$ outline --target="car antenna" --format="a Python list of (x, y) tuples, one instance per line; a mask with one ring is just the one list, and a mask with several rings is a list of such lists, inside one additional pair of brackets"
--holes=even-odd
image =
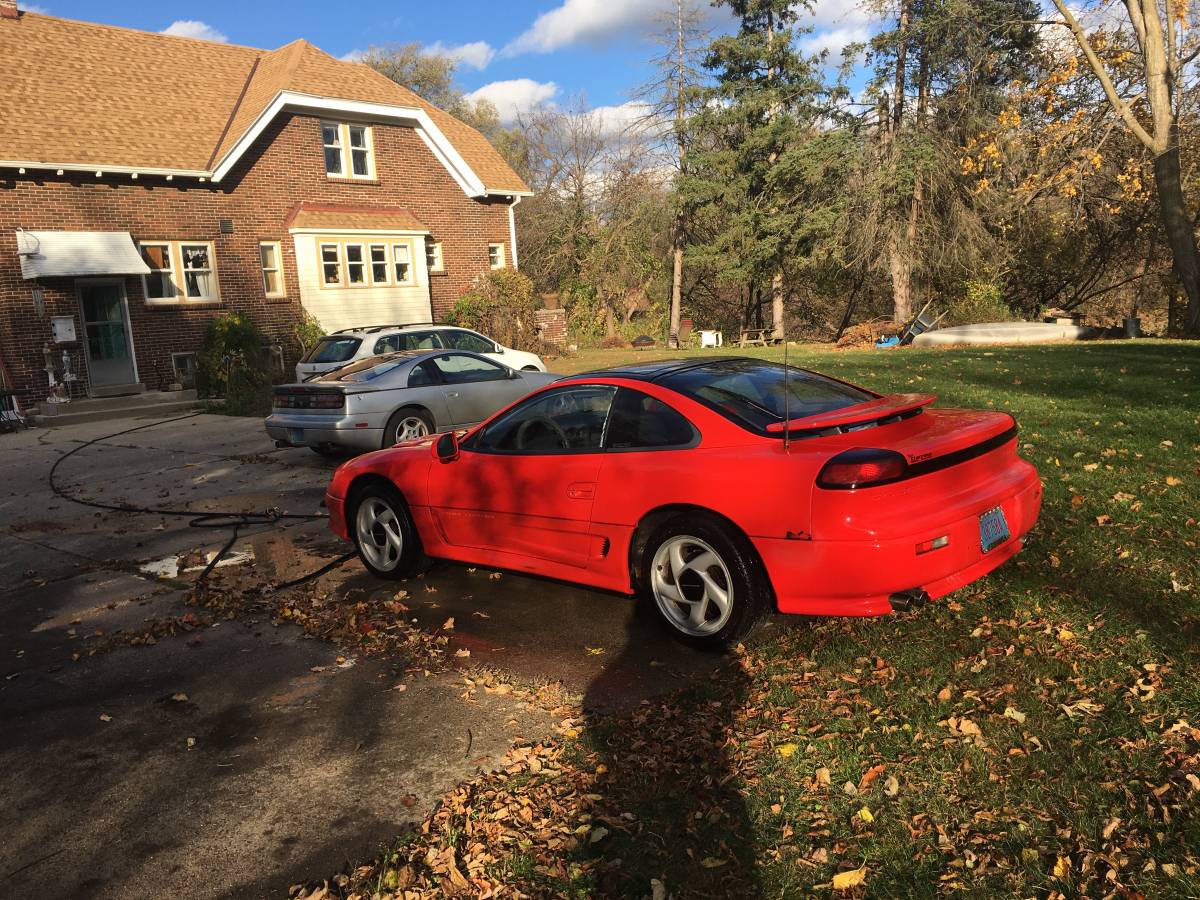
[(784, 426), (783, 445), (785, 454), (790, 454), (790, 416), (789, 412), (790, 390), (790, 369), (788, 361), (788, 341), (786, 333), (786, 318), (781, 326), (784, 348)]

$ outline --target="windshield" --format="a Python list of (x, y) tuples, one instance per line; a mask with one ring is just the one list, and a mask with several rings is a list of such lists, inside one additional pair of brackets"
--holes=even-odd
[[(768, 425), (783, 421), (785, 417), (785, 367), (773, 363), (746, 359), (723, 361), (686, 369), (663, 378), (660, 383), (708, 406), (743, 427), (764, 434)], [(875, 399), (877, 395), (806, 370), (791, 368), (787, 378), (787, 417), (792, 420), (849, 407)]]
[(361, 344), (361, 338), (329, 336), (320, 339), (318, 343), (300, 360), (305, 363), (340, 363), (352, 359)]

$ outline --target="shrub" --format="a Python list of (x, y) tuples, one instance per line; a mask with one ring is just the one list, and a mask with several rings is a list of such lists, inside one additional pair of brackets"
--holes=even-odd
[(953, 303), (947, 318), (941, 326), (973, 324), (992, 322), (1013, 321), (1019, 318), (1005, 301), (1003, 286), (999, 280), (988, 280), (981, 279), (965, 281), (963, 296)]
[(197, 362), (197, 387), (202, 397), (225, 399), (224, 411), (232, 415), (267, 415), (271, 406), (270, 354), (267, 349), (267, 339), (257, 325), (238, 312), (219, 316), (210, 322), (199, 352)]
[(302, 310), (301, 319), (293, 328), (293, 334), (299, 346), (301, 357), (313, 347), (325, 333), (319, 321), (307, 310)]
[(541, 347), (534, 316), (537, 305), (533, 295), (533, 284), (530, 278), (512, 269), (500, 269), (489, 273), (459, 298), (448, 318), (448, 323), (476, 330), (501, 343), (516, 349), (538, 351)]

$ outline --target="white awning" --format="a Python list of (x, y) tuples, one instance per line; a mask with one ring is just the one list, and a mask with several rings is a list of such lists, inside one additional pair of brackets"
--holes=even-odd
[(16, 235), (22, 276), (26, 280), (39, 278), (116, 275), (146, 275), (151, 271), (144, 261), (129, 232), (35, 231), (18, 231)]

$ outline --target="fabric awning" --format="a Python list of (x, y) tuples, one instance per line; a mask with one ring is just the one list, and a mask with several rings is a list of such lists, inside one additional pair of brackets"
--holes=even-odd
[(151, 271), (142, 258), (129, 232), (37, 231), (18, 231), (16, 235), (22, 276), (26, 280), (40, 278), (113, 275), (146, 275)]

